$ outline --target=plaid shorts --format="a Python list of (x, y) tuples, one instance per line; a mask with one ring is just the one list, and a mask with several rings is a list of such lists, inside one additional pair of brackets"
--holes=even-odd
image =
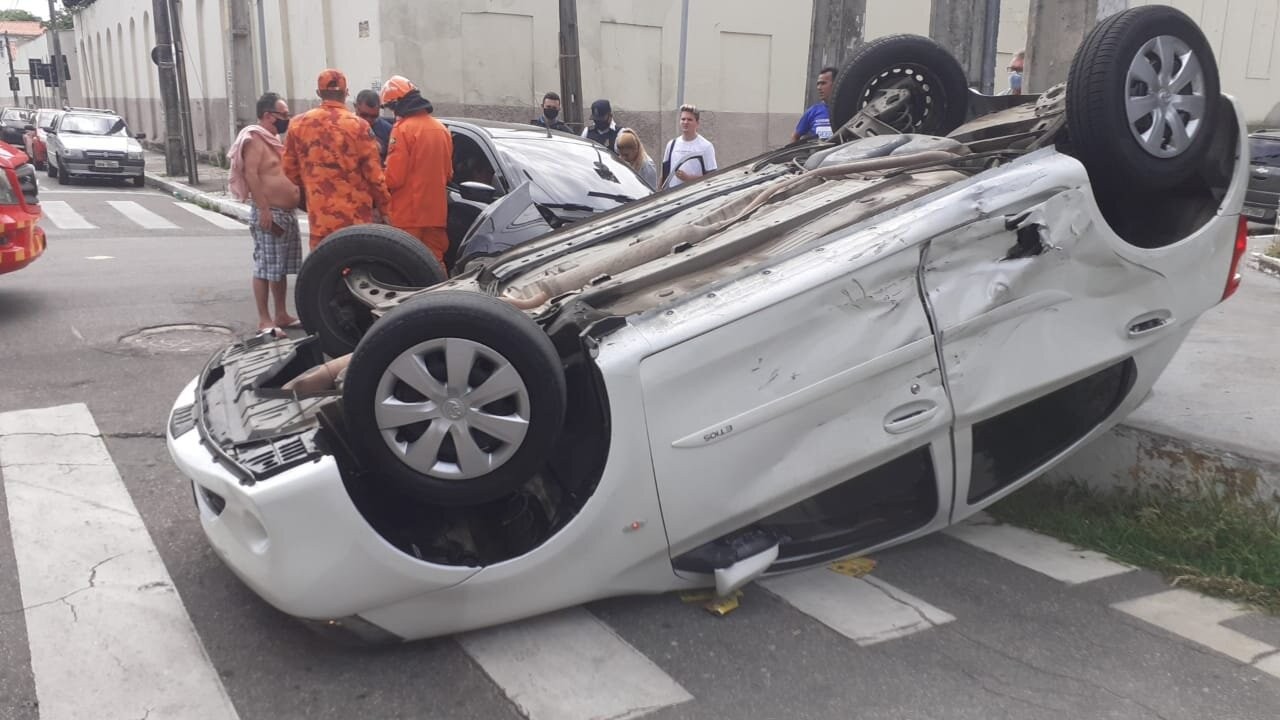
[(294, 211), (272, 208), (272, 214), (275, 224), (284, 230), (283, 235), (278, 236), (269, 231), (262, 230), (258, 225), (259, 215), (257, 206), (251, 206), (250, 231), (254, 241), (254, 277), (270, 281), (279, 281), (285, 279), (288, 274), (295, 274), (299, 271), (302, 261), (302, 253), (299, 223)]

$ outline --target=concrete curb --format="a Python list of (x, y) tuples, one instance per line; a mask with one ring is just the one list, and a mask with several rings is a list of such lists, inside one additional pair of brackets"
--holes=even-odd
[(154, 187), (179, 198), (231, 217), (247, 224), (250, 217), (250, 210), (249, 205), (215, 195), (148, 172), (145, 176), (145, 182), (147, 186)]
[(1255, 252), (1251, 254), (1250, 266), (1266, 274), (1276, 277), (1280, 277), (1280, 259), (1274, 258), (1261, 253)]
[(1225, 448), (1216, 443), (1193, 438), (1175, 436), (1133, 425), (1121, 424), (1077, 452), (1043, 477), (1051, 482), (1077, 481), (1099, 490), (1136, 489), (1157, 491), (1170, 488), (1214, 488), (1280, 506), (1280, 462)]

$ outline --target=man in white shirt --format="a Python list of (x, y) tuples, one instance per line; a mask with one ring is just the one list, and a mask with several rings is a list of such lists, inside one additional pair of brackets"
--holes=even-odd
[(700, 122), (700, 110), (695, 106), (687, 104), (681, 106), (679, 120), (681, 136), (669, 141), (663, 155), (663, 187), (675, 187), (717, 170), (717, 166), (714, 147), (710, 141), (698, 134)]

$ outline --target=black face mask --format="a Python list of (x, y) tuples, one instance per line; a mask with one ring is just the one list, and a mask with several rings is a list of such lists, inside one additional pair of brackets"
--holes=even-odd
[(607, 130), (609, 127), (609, 121), (605, 119), (595, 119), (594, 122), (596, 129), (603, 131)]
[(559, 112), (559, 108), (543, 108), (543, 112), (545, 117), (549, 120), (554, 121), (557, 117)]
[(283, 119), (277, 118), (274, 123), (277, 134), (285, 134), (289, 126), (289, 119)]

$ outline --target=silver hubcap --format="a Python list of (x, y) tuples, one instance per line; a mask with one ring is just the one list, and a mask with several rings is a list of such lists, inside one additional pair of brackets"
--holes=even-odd
[(464, 339), (444, 338), (421, 343), (400, 354), (384, 373), (377, 387), (375, 417), (386, 444), (404, 463), (416, 471), (437, 478), (459, 480), (475, 478), (496, 470), (512, 457), (527, 434), (530, 418), (529, 392), (517, 370), (491, 347)]
[(1176, 157), (1187, 150), (1200, 130), (1206, 107), (1204, 73), (1198, 58), (1185, 42), (1175, 36), (1163, 35), (1152, 39), (1143, 45), (1131, 63), (1126, 80), (1126, 108), (1130, 131), (1147, 153), (1160, 158)]

